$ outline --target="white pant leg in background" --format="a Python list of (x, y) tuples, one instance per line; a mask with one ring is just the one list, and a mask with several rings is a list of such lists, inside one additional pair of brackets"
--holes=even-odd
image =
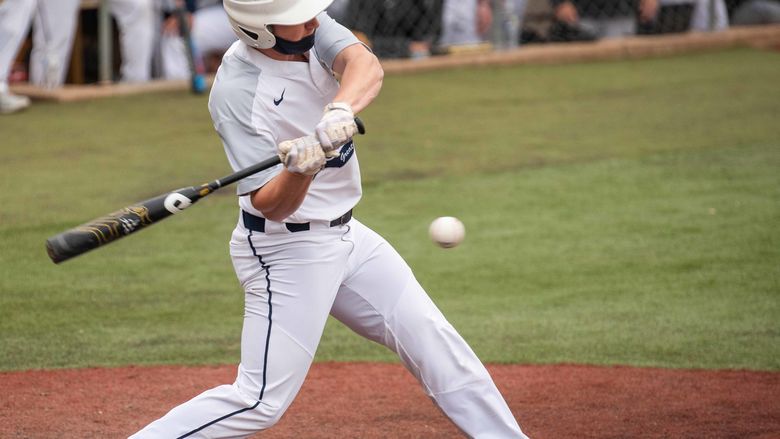
[(443, 46), (471, 44), (476, 44), (483, 41), (477, 31), (477, 23), (476, 16), (477, 0), (444, 0), (442, 8), (442, 33), (438, 43)]
[(131, 82), (142, 82), (150, 80), (154, 45), (157, 8), (152, 0), (110, 0), (109, 3), (112, 14), (117, 21), (120, 35), (121, 59), (120, 75), (122, 81)]
[(637, 27), (636, 18), (632, 16), (628, 17), (596, 18), (582, 17), (579, 22), (581, 28), (586, 29), (593, 34), (600, 38), (608, 39), (613, 38), (620, 38), (632, 36), (636, 34)]
[[(227, 16), (222, 6), (210, 6), (196, 11), (193, 17), (193, 26), (191, 32), (193, 43), (197, 52), (197, 56), (201, 57), (211, 52), (225, 52), (237, 38), (229, 23)], [(160, 43), (163, 75), (166, 79), (186, 79), (190, 77), (189, 64), (186, 52), (187, 48), (181, 36), (162, 35)]]
[(224, 52), (238, 39), (230, 24), (224, 9), (221, 5), (215, 5), (197, 10), (194, 16), (192, 34), (194, 42), (199, 52), (204, 55), (213, 52)]
[(38, 0), (33, 25), (33, 36), (29, 75), (31, 84), (51, 88), (59, 87), (64, 83), (68, 70), (78, 16), (79, 6), (79, 0), (66, 0), (50, 1)]
[(525, 438), (516, 420), (486, 369), (466, 342), (446, 319), (419, 284), (407, 264), (387, 241), (355, 219), (350, 224), (353, 229), (349, 237), (355, 244), (355, 249), (350, 256), (345, 280), (337, 295), (331, 314), (360, 335), (386, 346), (398, 354), (406, 368), (418, 379), (424, 390), (447, 416), (470, 438)]
[(190, 77), (189, 63), (186, 52), (187, 49), (183, 39), (177, 35), (169, 35), (163, 34), (160, 38), (160, 50), (162, 73), (163, 78), (171, 80), (176, 79), (186, 79)]
[(690, 25), (690, 29), (694, 31), (721, 31), (728, 28), (728, 13), (724, 0), (695, 0)]
[(26, 36), (30, 26), (37, 2), (36, 0), (5, 0), (0, 3), (0, 93), (4, 93), (8, 91), (8, 78), (14, 60), (25, 36)]

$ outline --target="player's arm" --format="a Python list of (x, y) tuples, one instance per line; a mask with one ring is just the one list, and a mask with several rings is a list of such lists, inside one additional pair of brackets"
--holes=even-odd
[(341, 76), (340, 89), (332, 101), (348, 103), (354, 113), (358, 113), (369, 105), (377, 96), (382, 86), (384, 73), (378, 58), (362, 44), (353, 44), (340, 52), (333, 61), (333, 70)]
[(354, 122), (355, 113), (363, 109), (375, 99), (381, 89), (383, 77), (383, 71), (376, 56), (361, 44), (353, 44), (340, 51), (334, 59), (333, 67), (334, 71), (341, 76), (340, 87), (332, 102), (326, 106), (322, 118), (315, 128), (316, 135), (324, 151), (328, 153), (339, 148), (350, 140), (357, 132), (357, 128)]
[(218, 91), (209, 102), (209, 109), (215, 121), (215, 126), (225, 148), (226, 155), (233, 169), (242, 169), (265, 160), (273, 153), (278, 154), (282, 165), (267, 169), (244, 179), (238, 183), (237, 194), (241, 196), (248, 195), (253, 206), (265, 217), (274, 221), (280, 221), (295, 212), (304, 200), (313, 176), (325, 165), (324, 153), (314, 137), (309, 136), (278, 143), (276, 134), (263, 123), (250, 129), (244, 124), (223, 115), (224, 95)]
[(320, 57), (340, 79), (340, 87), (332, 102), (325, 108), (322, 118), (315, 128), (316, 135), (323, 149), (330, 154), (349, 141), (358, 132), (353, 119), (355, 114), (367, 107), (377, 96), (382, 86), (384, 73), (377, 57), (348, 30), (323, 13), (318, 18), (320, 22), (319, 40), (314, 43)]
[(294, 213), (303, 202), (313, 178), (325, 165), (325, 155), (316, 138), (308, 136), (280, 143), (276, 149), (284, 166), (281, 172), (274, 177), (259, 189), (251, 193), (251, 201), (253, 206), (262, 213), (264, 217), (273, 221), (282, 221)]
[(264, 217), (270, 220), (280, 222), (294, 213), (302, 204), (312, 180), (312, 176), (291, 172), (285, 168), (265, 185), (251, 194), (251, 200), (254, 207), (263, 214)]

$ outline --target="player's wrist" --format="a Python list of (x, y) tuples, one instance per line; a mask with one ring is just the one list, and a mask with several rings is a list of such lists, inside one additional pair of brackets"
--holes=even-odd
[(302, 175), (311, 176), (317, 173), (325, 166), (326, 158), (323, 150), (316, 138), (312, 136), (305, 136), (295, 139), (281, 142), (277, 147), (277, 151), (281, 161), (284, 166), (289, 172)]
[(343, 102), (331, 102), (325, 106), (324, 111), (324, 115), (332, 111), (344, 111), (353, 117), (354, 113), (352, 107), (349, 103)]
[(323, 149), (327, 153), (336, 150), (348, 142), (357, 132), (357, 127), (354, 121), (354, 114), (351, 105), (345, 102), (336, 101), (330, 103), (325, 106), (322, 118), (315, 128), (316, 135)]
[(298, 182), (305, 182), (311, 180), (316, 173), (320, 171), (318, 169), (312, 172), (313, 171), (308, 171), (309, 173), (296, 169), (295, 170), (288, 168), (284, 168), (283, 171), (288, 174), (288, 178)]

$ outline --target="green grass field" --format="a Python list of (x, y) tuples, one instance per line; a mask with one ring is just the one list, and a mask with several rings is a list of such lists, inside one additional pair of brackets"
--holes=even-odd
[[(405, 257), (433, 298), (485, 362), (623, 364), (667, 367), (780, 369), (780, 118), (779, 55), (768, 52), (738, 50), (661, 59), (569, 65), (466, 69), (386, 78), (382, 95), (362, 116), (369, 131), (358, 143), (366, 193), (355, 215), (388, 238)], [(37, 104), (27, 112), (0, 119), (0, 370), (138, 364), (237, 363), (243, 298), (228, 257), (227, 242), (238, 213), (232, 187), (151, 229), (58, 266), (48, 261), (43, 244), (47, 237), (92, 218), (172, 188), (199, 183), (230, 172), (206, 109), (206, 98), (172, 93), (67, 104)], [(330, 322), (317, 355), (318, 360), (394, 360), (383, 349), (359, 338), (336, 322)], [(459, 216), (467, 226), (466, 242), (447, 252), (434, 247), (427, 238), (427, 224), (441, 214)]]

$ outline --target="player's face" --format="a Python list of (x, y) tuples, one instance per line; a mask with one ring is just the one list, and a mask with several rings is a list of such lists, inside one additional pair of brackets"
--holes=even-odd
[(273, 34), (288, 41), (299, 41), (313, 33), (319, 25), (318, 19), (314, 18), (304, 23), (295, 25), (273, 25)]

